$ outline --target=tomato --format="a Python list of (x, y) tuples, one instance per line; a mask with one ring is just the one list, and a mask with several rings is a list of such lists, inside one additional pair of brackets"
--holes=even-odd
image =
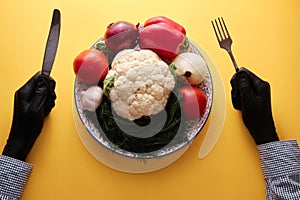
[(179, 92), (183, 99), (182, 100), (182, 108), (184, 116), (187, 119), (191, 119), (199, 117), (204, 113), (206, 107), (207, 101), (207, 99), (205, 95), (199, 87), (193, 86), (187, 85), (189, 86), (184, 86), (180, 88)]
[(80, 81), (87, 84), (95, 84), (103, 80), (106, 76), (108, 72), (108, 60), (104, 53), (94, 48), (90, 49), (87, 49), (82, 52), (74, 59), (73, 66), (74, 71)]

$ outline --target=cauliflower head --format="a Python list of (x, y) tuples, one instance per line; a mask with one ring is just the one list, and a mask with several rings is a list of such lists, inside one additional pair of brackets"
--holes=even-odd
[(112, 68), (107, 75), (105, 79), (108, 80), (113, 80), (113, 84), (110, 89), (109, 96), (111, 100), (113, 109), (118, 115), (131, 120), (137, 119), (143, 116), (147, 116), (158, 113), (164, 109), (170, 93), (173, 89), (175, 85), (175, 80), (167, 64), (160, 59), (155, 53), (149, 50), (142, 50), (138, 51), (134, 50), (124, 50), (117, 54), (112, 64)]

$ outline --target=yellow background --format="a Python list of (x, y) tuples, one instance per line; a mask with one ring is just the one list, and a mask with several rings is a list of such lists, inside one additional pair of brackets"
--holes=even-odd
[[(44, 128), (27, 160), (35, 166), (23, 196), (24, 200), (69, 199), (216, 199), (238, 199), (249, 200), (265, 198), (265, 185), (259, 163), (256, 147), (241, 120), (240, 113), (233, 109), (230, 99), (230, 86), (229, 81), (234, 71), (228, 55), (218, 45), (209, 20), (223, 15), (234, 41), (233, 50), (239, 66), (246, 66), (264, 79), (271, 83), (273, 112), (277, 130), (281, 139), (300, 139), (299, 113), (300, 109), (299, 101), (300, 95), (299, 82), (300, 62), (299, 58), (300, 34), (300, 0), (254, 0), (250, 1), (232, 0), (189, 0), (113, 1), (90, 0), (80, 1), (63, 0), (13, 1), (0, 1), (0, 92), (1, 96), (0, 113), (0, 147), (4, 146), (11, 124), (14, 92), (30, 78), (41, 66), (46, 40), (48, 33), (53, 8), (60, 8), (62, 16), (62, 23), (59, 47), (52, 75), (57, 83), (56, 93), (58, 97), (55, 108), (45, 122)], [(74, 75), (72, 65), (74, 57), (102, 36), (108, 23), (120, 20), (126, 20), (134, 23), (143, 22), (148, 18), (158, 15), (165, 15), (184, 25), (187, 31), (187, 35), (204, 48), (214, 61), (223, 79), (227, 97), (227, 116), (222, 134), (214, 150), (203, 160), (198, 159), (198, 153), (204, 135), (198, 136), (188, 151), (178, 160), (170, 166), (159, 171), (147, 174), (129, 174), (116, 171), (105, 166), (92, 157), (83, 146), (76, 132), (72, 115), (72, 102)]]

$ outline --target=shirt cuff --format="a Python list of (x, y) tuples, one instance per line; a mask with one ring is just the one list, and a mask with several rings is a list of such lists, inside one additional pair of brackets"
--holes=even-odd
[(20, 199), (21, 196), (24, 190), (26, 184), (28, 180), (33, 167), (34, 166), (30, 164), (7, 156), (1, 155), (0, 156), (0, 196), (4, 197), (5, 195), (7, 199)]
[(270, 178), (298, 173), (300, 173), (300, 152), (299, 147), (296, 140), (286, 140), (284, 141), (277, 141), (259, 145), (257, 146), (259, 153), (262, 170), (265, 178)]

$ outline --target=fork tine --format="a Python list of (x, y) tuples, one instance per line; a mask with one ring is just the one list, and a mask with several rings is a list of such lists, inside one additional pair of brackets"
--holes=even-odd
[(214, 31), (218, 41), (219, 43), (221, 41), (219, 37), (216, 29), (213, 21), (211, 21)]
[(219, 23), (223, 34), (225, 40), (227, 37), (227, 35), (224, 30), (224, 25), (222, 23), (220, 18), (218, 18)]
[(215, 22), (219, 35), (220, 35), (220, 39), (223, 40), (223, 37), (218, 24), (217, 20), (215, 18)]
[(224, 27), (226, 31), (227, 36), (230, 38), (230, 35), (228, 31), (225, 23), (223, 19), (223, 17), (221, 17), (222, 22)]

